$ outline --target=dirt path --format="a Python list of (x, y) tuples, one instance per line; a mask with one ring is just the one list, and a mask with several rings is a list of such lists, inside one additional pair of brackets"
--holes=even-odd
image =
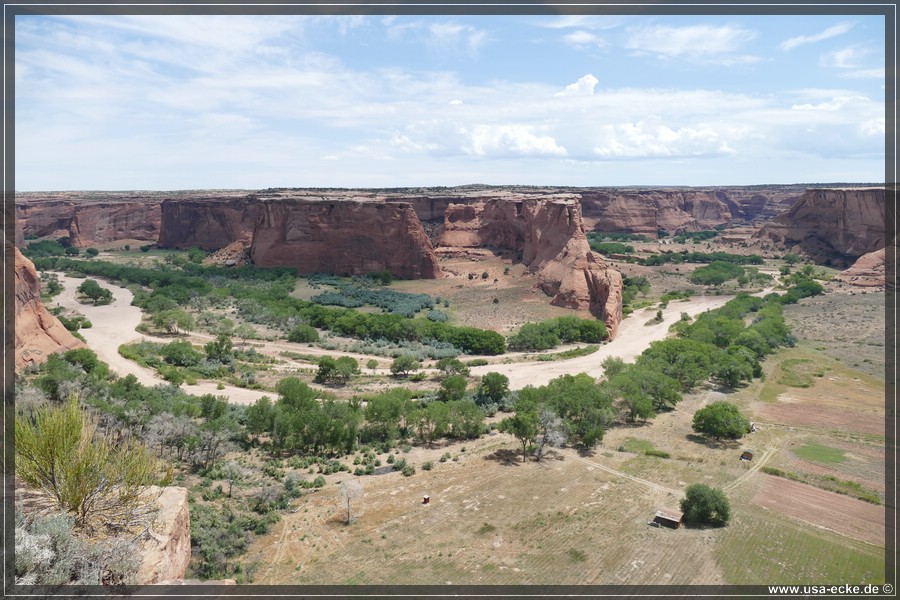
[(665, 487), (651, 481), (630, 475), (603, 465), (599, 463), (580, 456), (574, 451), (564, 448), (558, 448), (556, 451), (580, 461), (600, 470), (628, 480), (648, 488), (655, 491), (673, 495), (679, 498), (683, 493), (683, 491)]
[(733, 296), (702, 296), (687, 301), (671, 302), (667, 308), (662, 310), (663, 322), (645, 326), (646, 321), (654, 318), (658, 308), (652, 307), (637, 311), (621, 322), (617, 336), (614, 340), (601, 346), (597, 352), (589, 355), (568, 360), (545, 362), (538, 361), (509, 364), (493, 364), (470, 369), (473, 375), (480, 376), (488, 372), (499, 372), (509, 377), (511, 389), (519, 389), (527, 385), (540, 386), (559, 376), (584, 372), (595, 378), (602, 376), (603, 370), (600, 363), (608, 357), (618, 357), (627, 362), (632, 362), (654, 341), (662, 340), (667, 336), (669, 327), (680, 319), (683, 312), (693, 317), (708, 310), (718, 308), (725, 304)]
[[(83, 280), (58, 274), (64, 289), (62, 293), (54, 298), (54, 302), (66, 309), (79, 312), (91, 321), (93, 327), (80, 330), (88, 345), (97, 355), (99, 359), (107, 363), (112, 371), (121, 376), (133, 374), (141, 384), (148, 386), (168, 384), (153, 371), (122, 357), (118, 352), (119, 345), (143, 340), (161, 342), (167, 342), (172, 340), (139, 334), (135, 329), (140, 323), (142, 317), (141, 308), (131, 305), (133, 295), (129, 290), (98, 280), (100, 286), (111, 291), (114, 299), (111, 304), (100, 306), (79, 303), (76, 299), (76, 290)], [(210, 394), (226, 396), (230, 402), (240, 404), (251, 404), (264, 395), (274, 396), (269, 393), (226, 385), (221, 391), (215, 382), (203, 382), (183, 388), (190, 393), (198, 395)]]

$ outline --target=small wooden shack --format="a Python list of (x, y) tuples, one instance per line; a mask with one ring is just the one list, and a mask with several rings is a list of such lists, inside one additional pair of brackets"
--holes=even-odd
[(745, 461), (750, 461), (752, 460), (754, 456), (754, 451), (752, 450), (746, 449), (741, 452), (740, 460)]
[(658, 523), (659, 525), (675, 529), (680, 528), (683, 523), (683, 512), (668, 508), (662, 508), (657, 511), (653, 522)]

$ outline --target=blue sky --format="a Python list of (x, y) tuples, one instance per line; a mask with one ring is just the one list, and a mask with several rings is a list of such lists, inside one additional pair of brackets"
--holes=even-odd
[(878, 182), (884, 181), (884, 18), (860, 16), (171, 16), (16, 17), (16, 190), (96, 190), (300, 187), (387, 187), (457, 185), (472, 183), (592, 186), (653, 185), (739, 185), (773, 183)]

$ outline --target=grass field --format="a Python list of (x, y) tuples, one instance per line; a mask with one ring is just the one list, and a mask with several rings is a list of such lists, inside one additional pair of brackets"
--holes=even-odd
[(813, 443), (794, 449), (793, 453), (803, 459), (821, 463), (840, 463), (846, 461), (846, 456), (844, 451), (840, 449)]

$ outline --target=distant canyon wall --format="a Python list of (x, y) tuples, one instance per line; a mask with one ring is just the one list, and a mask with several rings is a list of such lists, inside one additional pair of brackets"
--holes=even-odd
[(251, 259), (255, 265), (263, 267), (283, 266), (292, 267), (303, 273), (328, 272), (344, 275), (359, 275), (386, 270), (403, 279), (435, 279), (442, 274), (432, 246), (412, 205), (400, 202), (307, 200), (286, 198), (261, 200), (258, 205), (258, 217), (252, 234)]
[(23, 246), (28, 238), (51, 237), (55, 238), (66, 237), (72, 246), (82, 248), (126, 239), (156, 242), (159, 236), (161, 214), (160, 199), (154, 194), (143, 196), (139, 192), (125, 193), (95, 194), (74, 192), (49, 194), (17, 194), (15, 210), (16, 220), (16, 246)]
[(591, 252), (585, 234), (580, 204), (574, 195), (561, 194), (556, 196), (526, 197), (495, 199), (448, 207), (440, 246), (470, 248), (481, 247), (519, 252), (521, 262), (538, 277), (541, 289), (552, 298), (551, 304), (576, 309), (587, 309), (606, 323), (612, 338), (616, 334), (622, 315), (622, 278), (619, 272), (609, 268), (600, 256)]
[(822, 188), (807, 190), (789, 210), (779, 215), (760, 229), (756, 235), (758, 239), (770, 241), (783, 246), (787, 249), (803, 253), (819, 263), (840, 267), (847, 267), (864, 254), (884, 248), (886, 232), (885, 213), (885, 193), (883, 188)]

